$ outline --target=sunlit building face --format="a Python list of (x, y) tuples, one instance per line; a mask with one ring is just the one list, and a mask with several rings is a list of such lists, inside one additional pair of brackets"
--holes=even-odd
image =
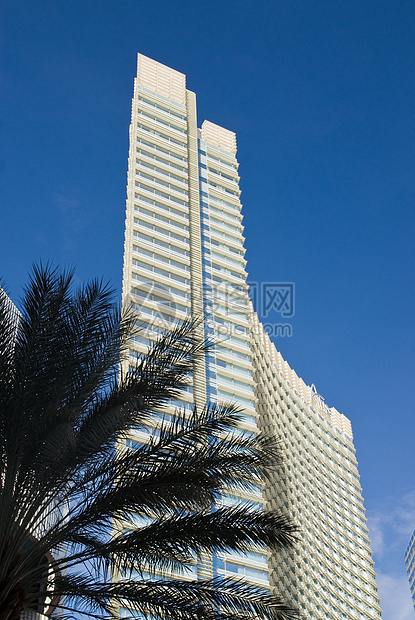
[[(242, 501), (262, 509), (268, 506), (289, 512), (302, 530), (295, 550), (271, 555), (266, 548), (254, 548), (243, 554), (229, 553), (196, 559), (186, 578), (195, 579), (227, 574), (279, 593), (300, 609), (308, 619), (377, 619), (381, 617), (350, 421), (334, 409), (326, 406), (314, 387), (307, 386), (281, 357), (253, 311), (248, 292), (235, 133), (205, 120), (198, 129), (195, 94), (185, 88), (187, 76), (139, 54), (131, 117), (123, 280), (123, 300), (135, 308), (144, 330), (131, 343), (130, 357), (134, 361), (163, 331), (190, 317), (197, 320), (198, 337), (215, 342), (194, 372), (192, 383), (179, 399), (169, 402), (167, 415), (209, 402), (236, 402), (245, 411), (237, 432), (246, 434), (269, 433), (280, 436), (285, 456), (284, 467), (276, 472), (273, 483), (251, 489), (250, 493), (225, 492), (218, 503), (232, 506)], [(131, 431), (130, 447), (144, 443), (157, 429), (157, 424), (145, 432)]]

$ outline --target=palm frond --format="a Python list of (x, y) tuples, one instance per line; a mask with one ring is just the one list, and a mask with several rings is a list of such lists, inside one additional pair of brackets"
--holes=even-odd
[[(168, 399), (180, 397), (207, 345), (194, 338), (195, 323), (186, 323), (165, 334), (123, 374), (118, 361), (128, 359), (129, 339), (138, 329), (133, 315), (113, 304), (112, 290), (97, 280), (73, 292), (73, 273), (41, 265), (34, 268), (18, 314), (0, 287), (0, 620), (18, 620), (22, 612), (37, 608), (49, 615), (56, 604), (63, 618), (75, 608), (95, 618), (109, 618), (120, 605), (165, 620), (199, 620), (203, 617), (221, 620), (269, 619), (288, 620), (298, 617), (284, 602), (247, 583), (224, 579), (193, 581), (186, 577), (186, 565), (198, 556), (232, 550), (242, 553), (265, 543), (271, 549), (288, 548), (295, 543), (296, 530), (288, 516), (252, 510), (246, 506), (214, 508), (222, 492), (248, 492), (281, 463), (281, 449), (276, 439), (245, 435), (236, 431), (242, 414), (235, 406), (210, 406), (192, 413), (180, 412), (159, 422), (159, 414)], [(157, 426), (157, 434), (135, 450), (126, 445), (136, 430), (148, 426)], [(182, 579), (155, 580), (157, 575), (172, 573), (183, 573)], [(121, 574), (119, 581), (111, 581), (111, 571)]]
[(299, 620), (299, 614), (278, 597), (269, 595), (263, 588), (250, 585), (242, 581), (228, 578), (218, 578), (202, 581), (190, 581), (176, 580), (167, 582), (163, 580), (124, 580), (114, 583), (96, 584), (91, 586), (89, 576), (77, 575), (76, 580), (70, 577), (59, 579), (58, 588), (68, 593), (69, 599), (83, 600), (85, 606), (93, 609), (96, 614), (105, 614), (110, 615), (112, 607), (116, 604), (156, 618), (174, 620), (197, 620), (201, 618), (215, 620), (246, 620), (254, 618), (261, 620)]

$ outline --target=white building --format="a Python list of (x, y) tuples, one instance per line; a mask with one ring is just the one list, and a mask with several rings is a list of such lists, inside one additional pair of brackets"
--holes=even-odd
[[(142, 336), (132, 343), (130, 357), (145, 351), (160, 331), (188, 317), (201, 318), (200, 336), (215, 340), (216, 344), (195, 371), (193, 385), (180, 401), (171, 402), (171, 414), (177, 406), (190, 408), (193, 400), (198, 405), (211, 401), (234, 401), (245, 409), (241, 430), (255, 434), (258, 428), (280, 435), (286, 448), (285, 476), (265, 491), (266, 500), (289, 511), (303, 530), (302, 540), (295, 552), (268, 560), (266, 550), (253, 550), (250, 554), (207, 558), (195, 568), (190, 578), (223, 574), (236, 575), (264, 588), (283, 588), (282, 595), (300, 606), (311, 619), (368, 619), (381, 618), (349, 420), (334, 410), (328, 412), (320, 398), (291, 371), (265, 335), (251, 309), (248, 297), (235, 134), (206, 120), (198, 130), (195, 94), (186, 89), (186, 76), (139, 54), (131, 116), (123, 282), (123, 300), (132, 302), (145, 328)], [(264, 505), (263, 491), (242, 497), (256, 505)], [(222, 501), (232, 504), (239, 498), (228, 495)]]
[(408, 544), (405, 554), (405, 561), (408, 577), (411, 594), (413, 602), (415, 609), (415, 529)]
[(321, 620), (358, 619), (363, 620), (381, 618), (381, 614), (368, 532), (350, 421), (333, 407), (328, 407), (313, 385), (309, 386), (294, 372), (276, 349), (254, 313), (252, 335), (259, 428), (264, 432), (278, 435), (284, 447), (285, 459), (283, 468), (264, 492), (273, 510), (282, 508), (290, 512), (294, 520), (301, 528), (301, 541), (293, 551), (274, 554), (271, 560), (271, 585), (290, 600), (295, 601), (307, 618)]
[[(144, 326), (143, 334), (132, 343), (130, 357), (145, 351), (161, 330), (190, 317), (203, 319), (199, 326), (201, 339), (209, 338), (221, 341), (197, 368), (193, 377), (193, 385), (180, 401), (172, 401), (170, 411), (173, 415), (177, 407), (190, 409), (193, 401), (200, 406), (209, 401), (237, 401), (246, 412), (241, 428), (248, 433), (257, 433), (252, 360), (249, 325), (250, 318), (247, 292), (238, 170), (235, 134), (207, 121), (197, 128), (195, 95), (186, 89), (185, 76), (139, 54), (137, 77), (135, 81), (131, 121), (123, 282), (123, 300), (132, 302)], [(242, 576), (254, 584), (269, 588), (267, 550), (253, 550), (248, 554), (207, 558), (195, 568), (188, 578), (205, 577), (225, 573)], [(222, 501), (231, 504), (241, 498), (262, 506), (262, 494), (260, 488), (249, 496), (223, 496)], [(129, 441), (146, 441), (145, 434), (134, 433)]]

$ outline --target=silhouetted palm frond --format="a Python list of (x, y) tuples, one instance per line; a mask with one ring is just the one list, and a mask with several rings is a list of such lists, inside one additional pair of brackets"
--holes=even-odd
[(246, 506), (213, 508), (223, 490), (250, 491), (280, 459), (279, 445), (272, 438), (248, 437), (235, 432), (240, 415), (234, 406), (212, 406), (188, 415), (183, 412), (158, 424), (158, 434), (134, 450), (126, 441), (133, 429), (143, 429), (154, 423), (167, 400), (179, 396), (204, 349), (193, 338), (194, 326), (187, 322), (161, 338), (125, 375), (119, 369), (120, 360), (128, 359), (130, 337), (138, 330), (133, 316), (114, 307), (111, 290), (96, 280), (74, 293), (72, 287), (73, 273), (36, 266), (22, 301), (20, 317), (0, 288), (0, 620), (17, 620), (25, 610), (37, 610), (49, 616), (54, 609), (64, 618), (77, 610), (93, 618), (116, 617), (123, 606), (147, 617), (177, 620), (241, 620), (250, 618), (285, 620), (299, 617), (284, 602), (245, 582), (222, 578), (193, 580), (187, 566), (227, 549), (243, 552), (265, 544), (271, 549), (292, 546), (296, 530), (287, 516), (254, 510)]

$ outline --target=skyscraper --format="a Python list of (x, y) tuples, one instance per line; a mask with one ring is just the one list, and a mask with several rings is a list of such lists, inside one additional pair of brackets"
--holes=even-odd
[(295, 550), (274, 553), (270, 562), (271, 586), (296, 602), (308, 618), (329, 619), (373, 619), (381, 617), (371, 551), (350, 421), (333, 407), (329, 408), (314, 386), (308, 386), (290, 367), (273, 345), (255, 313), (252, 322), (252, 341), (255, 387), (259, 428), (265, 433), (277, 434), (284, 446), (285, 458), (283, 468), (265, 490), (265, 495), (272, 508), (288, 510), (301, 528), (301, 539)]
[(405, 561), (408, 577), (411, 594), (413, 602), (415, 609), (415, 529), (408, 544), (405, 554)]
[[(253, 549), (250, 553), (207, 558), (196, 566), (189, 578), (225, 574), (240, 577), (264, 588), (272, 587), (301, 607), (310, 618), (326, 619), (351, 618), (370, 619), (381, 618), (349, 420), (334, 410), (327, 410), (320, 397), (291, 371), (266, 336), (249, 302), (241, 209), (235, 134), (206, 120), (198, 130), (195, 94), (186, 89), (185, 75), (138, 54), (138, 68), (134, 88), (130, 134), (123, 283), (123, 299), (132, 303), (143, 323), (143, 334), (131, 344), (131, 358), (145, 351), (160, 331), (190, 317), (198, 320), (199, 337), (213, 340), (215, 344), (195, 370), (192, 385), (179, 401), (171, 401), (168, 409), (173, 416), (176, 406), (184, 409), (209, 402), (234, 401), (245, 410), (239, 432), (253, 434), (260, 430), (281, 435), (286, 453), (284, 476), (265, 489), (253, 489), (249, 495), (228, 494), (222, 497), (222, 502), (231, 505), (242, 499), (260, 508), (267, 501), (274, 507), (283, 507), (292, 513), (303, 532), (297, 550), (283, 557), (270, 557), (265, 549)], [(130, 441), (146, 441), (145, 433), (132, 434)]]
[[(131, 356), (144, 352), (160, 331), (190, 317), (197, 319), (200, 338), (217, 339), (217, 345), (198, 366), (193, 377), (193, 384), (180, 400), (170, 402), (169, 412), (173, 415), (176, 408), (191, 408), (193, 402), (200, 407), (207, 401), (236, 401), (245, 411), (240, 433), (257, 433), (252, 360), (250, 344), (248, 294), (246, 280), (241, 209), (235, 134), (208, 121), (204, 122), (201, 129), (197, 128), (195, 95), (186, 89), (184, 75), (139, 54), (137, 77), (135, 81), (131, 123), (123, 284), (123, 299), (131, 302), (139, 314), (143, 327), (143, 334), (132, 343)], [(245, 554), (211, 558), (197, 567), (198, 575), (207, 577), (225, 572), (242, 576), (259, 586), (269, 587), (267, 553), (265, 549)], [(230, 495), (222, 497), (223, 503), (234, 504), (241, 498), (262, 507), (262, 491), (258, 488), (249, 495)]]

